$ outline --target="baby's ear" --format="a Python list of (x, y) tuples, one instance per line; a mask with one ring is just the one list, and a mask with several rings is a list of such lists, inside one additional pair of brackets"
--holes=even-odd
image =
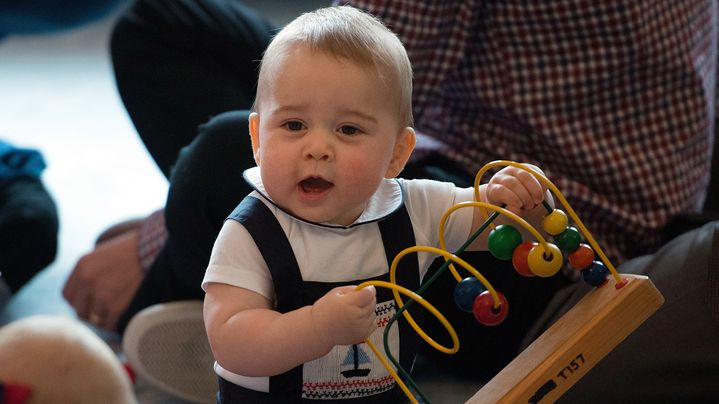
[(259, 124), (260, 118), (258, 112), (252, 112), (249, 116), (249, 132), (251, 139), (251, 143), (253, 151), (253, 156), (258, 167), (260, 164), (260, 157), (259, 150), (260, 152), (259, 131)]
[(412, 127), (405, 127), (398, 136), (394, 148), (392, 158), (388, 166), (385, 176), (387, 178), (393, 178), (399, 175), (404, 168), (414, 148), (416, 141), (416, 134)]

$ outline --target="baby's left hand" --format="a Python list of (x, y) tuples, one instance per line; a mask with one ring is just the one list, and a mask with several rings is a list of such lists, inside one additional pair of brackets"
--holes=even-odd
[[(499, 206), (504, 205), (509, 210), (515, 213), (520, 214), (533, 209), (542, 203), (544, 199), (546, 191), (546, 187), (531, 173), (516, 167), (510, 166), (504, 168), (491, 177), (486, 189), (486, 196), (488, 202)], [(542, 171), (537, 167), (529, 164), (524, 165), (542, 175), (544, 175)]]

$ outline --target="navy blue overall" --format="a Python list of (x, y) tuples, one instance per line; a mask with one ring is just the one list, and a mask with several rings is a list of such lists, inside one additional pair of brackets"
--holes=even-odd
[[(268, 266), (273, 280), (277, 302), (277, 311), (285, 313), (312, 304), (335, 287), (352, 284), (356, 285), (366, 280), (338, 283), (310, 282), (302, 279), (295, 256), (284, 232), (275, 217), (264, 203), (254, 197), (246, 197), (228, 218), (241, 223), (253, 238)], [(302, 398), (303, 364), (283, 374), (270, 377), (268, 394), (243, 388), (219, 377), (219, 401), (223, 403), (286, 403), (312, 401), (317, 402), (308, 398)], [(416, 244), (408, 212), (403, 203), (401, 208), (377, 222), (382, 238), (389, 266), (394, 258), (402, 249)], [(400, 350), (399, 355), (399, 362), (405, 370), (409, 371), (416, 355), (420, 340), (414, 330), (401, 318), (393, 327), (399, 327)], [(366, 389), (362, 394), (372, 394), (357, 398), (347, 399), (340, 394), (334, 397), (318, 397), (319, 402), (330, 402), (336, 401), (358, 403), (365, 403), (399, 402), (404, 400), (402, 391), (395, 383), (392, 388), (383, 392), (373, 392)], [(411, 290), (417, 290), (419, 286), (418, 262), (415, 255), (414, 259), (405, 258), (400, 261), (397, 270), (397, 283)], [(393, 301), (392, 292), (385, 288), (377, 288), (377, 302)], [(385, 274), (371, 279), (389, 281), (389, 271)], [(384, 351), (382, 346), (378, 346), (379, 351)]]

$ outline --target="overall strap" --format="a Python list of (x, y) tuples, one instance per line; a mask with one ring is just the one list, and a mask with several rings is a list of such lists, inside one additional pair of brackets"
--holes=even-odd
[[(391, 268), (392, 261), (403, 249), (416, 245), (413, 227), (406, 207), (404, 203), (397, 211), (382, 220), (378, 224), (382, 237), (389, 268)], [(400, 316), (394, 325), (399, 330), (400, 338), (400, 350), (398, 359), (405, 370), (410, 371), (420, 343), (420, 338), (404, 318), (404, 316)], [(419, 261), (416, 254), (407, 254), (399, 261), (396, 270), (396, 283), (412, 291), (418, 290), (420, 285)], [(412, 316), (417, 322), (422, 320), (424, 312), (421, 310), (413, 310)], [(403, 297), (403, 303), (408, 304), (408, 299)], [(398, 304), (395, 309), (399, 310)]]
[[(302, 302), (292, 298), (294, 291), (301, 290), (303, 282), (297, 261), (291, 246), (282, 228), (276, 218), (265, 204), (257, 198), (248, 195), (233, 211), (228, 218), (239, 222), (244, 226), (253, 239), (266, 263), (271, 274), (277, 302), (277, 307), (280, 312), (287, 312), (303, 306)], [(288, 397), (297, 398), (301, 396), (302, 373), (302, 366), (300, 365), (280, 375), (270, 377), (270, 392), (275, 391), (280, 385), (283, 393)], [(256, 396), (257, 402), (261, 402), (260, 397), (271, 399), (272, 394), (258, 393), (246, 390), (245, 395)]]
[(298, 264), (290, 244), (282, 228), (276, 218), (265, 204), (257, 198), (248, 196), (235, 208), (228, 218), (237, 221), (243, 225), (254, 240), (270, 271), (275, 289), (278, 308), (290, 311), (298, 308), (303, 305), (291, 301), (287, 296), (292, 296), (293, 292), (301, 288), (302, 280)]
[[(393, 260), (401, 251), (416, 244), (412, 224), (406, 206), (403, 204), (398, 210), (378, 222), (379, 229), (381, 234), (388, 263), (388, 268), (390, 268)], [(411, 290), (417, 290), (419, 287), (419, 266), (416, 254), (406, 256), (399, 262), (396, 271), (397, 283)]]

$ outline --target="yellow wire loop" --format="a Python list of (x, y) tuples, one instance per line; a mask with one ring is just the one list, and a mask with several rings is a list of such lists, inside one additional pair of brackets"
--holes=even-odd
[[(432, 305), (421, 296), (396, 283), (396, 272), (399, 261), (407, 254), (420, 251), (428, 252), (443, 256), (444, 258), (455, 262), (467, 270), (479, 279), (490, 292), (495, 302), (499, 302), (499, 297), (491, 285), (480, 273), (464, 260), (445, 250), (427, 246), (413, 246), (403, 250), (394, 258), (390, 268), (390, 282), (376, 280), (363, 282), (357, 286), (357, 290), (370, 285), (391, 289), (400, 310), (405, 305), (399, 294), (403, 294), (420, 304), (432, 314), (445, 328), (448, 332), (452, 341), (452, 347), (448, 348), (434, 341), (416, 322), (407, 310), (402, 313), (408, 323), (420, 337), (432, 347), (447, 354), (455, 354), (459, 349), (459, 339), (455, 330), (446, 318)], [(365, 341), (405, 394), (412, 403), (418, 402), (390, 364), (369, 339)]]
[(388, 371), (405, 395), (411, 402), (413, 404), (418, 404), (418, 400), (414, 396), (404, 382), (399, 376), (386, 359), (371, 341), (368, 339), (364, 341), (370, 348), (378, 358), (383, 365)]
[[(500, 166), (512, 166), (526, 171), (533, 175), (539, 181), (549, 189), (552, 193), (560, 202), (586, 239), (591, 246), (597, 253), (612, 275), (615, 280), (618, 284), (622, 283), (621, 277), (616, 269), (607, 257), (601, 248), (570, 205), (564, 196), (556, 186), (543, 175), (534, 170), (527, 165), (507, 160), (498, 160), (486, 164), (480, 169), (475, 177), (475, 199), (479, 201), (479, 183), (485, 172), (492, 168)], [(486, 210), (482, 207), (479, 208), (486, 221), (488, 217)]]
[[(356, 288), (359, 289), (369, 286), (382, 287), (391, 289), (400, 308), (404, 306), (399, 296), (400, 293), (404, 294), (421, 305), (436, 317), (449, 333), (453, 344), (453, 348), (447, 348), (437, 343), (416, 324), (407, 311), (403, 313), (410, 323), (413, 329), (428, 343), (436, 349), (449, 354), (456, 353), (459, 349), (459, 341), (457, 333), (446, 318), (432, 305), (419, 295), (412, 291), (395, 283), (394, 279), (390, 282), (376, 280), (368, 281), (361, 283)], [(405, 384), (383, 355), (368, 338), (364, 341), (372, 350), (405, 394), (413, 403), (417, 403), (417, 401)], [(391, 275), (396, 268), (397, 258), (395, 258), (391, 271)]]
[(384, 287), (392, 290), (399, 307), (401, 309), (404, 305), (399, 295), (400, 293), (405, 295), (420, 304), (437, 318), (438, 321), (443, 325), (450, 335), (453, 345), (450, 349), (441, 345), (435, 341), (418, 325), (407, 311), (404, 311), (403, 314), (408, 321), (410, 325), (420, 337), (437, 350), (448, 354), (452, 354), (457, 352), (459, 348), (459, 340), (456, 332), (449, 322), (437, 309), (418, 294), (393, 282), (374, 280), (361, 283), (358, 288), (364, 287), (372, 285), (378, 287)]

